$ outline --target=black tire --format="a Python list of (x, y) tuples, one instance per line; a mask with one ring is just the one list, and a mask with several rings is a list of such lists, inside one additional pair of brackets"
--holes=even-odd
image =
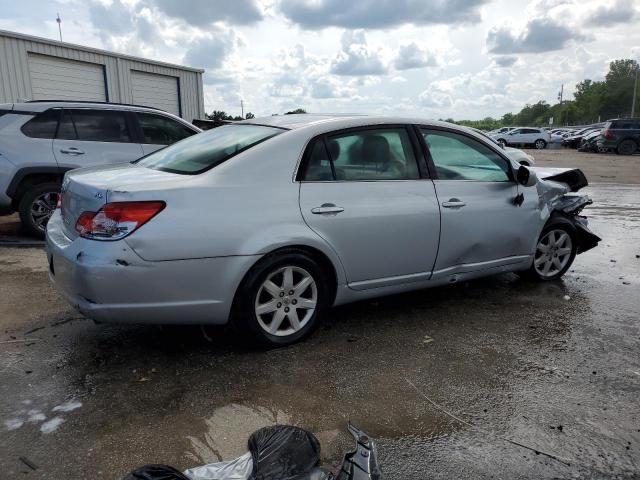
[[(322, 317), (330, 306), (332, 291), (327, 274), (318, 263), (303, 252), (294, 249), (280, 251), (269, 255), (258, 262), (246, 275), (236, 293), (232, 308), (230, 323), (238, 339), (245, 343), (249, 341), (251, 346), (263, 348), (283, 347), (297, 342), (308, 336), (317, 328)], [(288, 267), (296, 267), (305, 271), (313, 278), (317, 289), (317, 300), (315, 309), (309, 318), (301, 329), (293, 333), (281, 336), (271, 334), (262, 326), (256, 312), (256, 302), (258, 294), (263, 294), (261, 288), (266, 280), (280, 270)], [(289, 321), (289, 317), (285, 316), (284, 324)], [(287, 305), (293, 308), (287, 300)]]
[(499, 139), (497, 140), (503, 148), (507, 146), (507, 142), (503, 139)]
[(539, 150), (545, 149), (547, 145), (547, 142), (543, 139), (537, 139), (534, 143), (534, 147)]
[[(521, 272), (521, 276), (530, 279), (540, 281), (553, 281), (562, 277), (571, 266), (577, 253), (578, 247), (578, 238), (576, 229), (572, 222), (566, 218), (561, 216), (554, 216), (547, 222), (540, 235), (536, 246), (536, 250), (532, 264), (528, 270)], [(562, 231), (568, 235), (571, 241), (571, 251), (565, 265), (558, 271), (551, 275), (545, 276), (540, 273), (536, 267), (536, 262), (540, 257), (540, 253), (538, 249), (539, 242), (547, 236), (551, 231)]]
[(520, 160), (518, 163), (520, 164), (528, 167), (531, 166), (529, 161), (524, 160)]
[[(55, 182), (47, 182), (30, 186), (21, 197), (18, 210), (23, 227), (26, 232), (31, 235), (38, 238), (44, 238), (46, 230), (46, 225), (50, 216), (55, 208), (55, 200), (60, 190), (60, 185)], [(34, 210), (42, 211), (44, 215), (34, 218)], [(43, 202), (42, 199), (49, 197), (49, 201)], [(49, 211), (45, 212), (50, 206), (54, 207)], [(38, 205), (33, 204), (40, 200)], [(47, 209), (44, 209), (45, 205), (47, 205)]]
[(626, 139), (619, 143), (616, 150), (618, 154), (623, 155), (632, 155), (636, 151), (638, 147), (635, 141), (630, 139)]

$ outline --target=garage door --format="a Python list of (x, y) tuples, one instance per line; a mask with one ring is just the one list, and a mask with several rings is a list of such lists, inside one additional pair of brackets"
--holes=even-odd
[(32, 96), (34, 100), (60, 99), (65, 100), (107, 101), (104, 74), (104, 67), (101, 65), (29, 53), (28, 62), (32, 88)]
[(170, 76), (149, 73), (137, 71), (131, 71), (131, 76), (133, 91), (133, 104), (147, 106), (158, 108), (176, 115), (180, 115), (178, 88), (178, 78)]

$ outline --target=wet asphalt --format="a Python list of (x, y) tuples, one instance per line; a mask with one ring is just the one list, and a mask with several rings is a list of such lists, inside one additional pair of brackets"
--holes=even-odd
[(167, 463), (181, 469), (240, 455), (246, 451), (246, 439), (255, 428), (276, 423), (292, 423), (313, 431), (322, 442), (325, 465), (337, 465), (343, 452), (352, 445), (345, 428), (349, 420), (377, 439), (385, 479), (516, 478), (639, 478), (640, 472), (640, 187), (602, 184), (587, 188), (595, 203), (585, 211), (595, 232), (605, 239), (598, 248), (579, 256), (563, 281), (545, 284), (526, 282), (511, 274), (336, 308), (312, 339), (289, 348), (264, 352), (248, 351), (234, 343), (225, 328), (96, 325), (70, 309), (48, 283), (45, 253), (39, 248), (0, 248), (0, 479), (121, 479), (128, 470), (146, 463)]

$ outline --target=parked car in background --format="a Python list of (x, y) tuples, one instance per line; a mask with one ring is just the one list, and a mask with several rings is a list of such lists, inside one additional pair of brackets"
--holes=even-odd
[(613, 150), (622, 155), (629, 155), (640, 152), (640, 118), (624, 118), (622, 119), (615, 119), (607, 121), (600, 137), (597, 142), (598, 147)]
[(575, 133), (565, 137), (562, 142), (562, 146), (569, 148), (578, 148), (583, 137), (586, 135), (595, 131), (600, 131), (600, 127), (588, 127), (580, 130)]
[(270, 346), (290, 345), (311, 333), (331, 306), (394, 293), (466, 281), (500, 272), (516, 271), (543, 282), (558, 279), (569, 269), (577, 254), (595, 247), (600, 239), (588, 230), (585, 217), (577, 214), (592, 200), (575, 192), (588, 184), (583, 173), (575, 169), (539, 169), (517, 164), (497, 145), (463, 127), (427, 120), (399, 117), (338, 116), (304, 114), (257, 118), (215, 128), (166, 148), (130, 164), (74, 170), (65, 174), (61, 204), (47, 225), (47, 251), (51, 280), (74, 307), (90, 318), (106, 322), (220, 324), (231, 323), (243, 340)]
[(544, 149), (551, 140), (550, 134), (546, 130), (539, 128), (521, 127), (510, 131), (507, 133), (492, 135), (495, 140), (505, 146), (510, 145), (527, 145), (535, 147), (537, 149)]
[(589, 152), (596, 153), (594, 152), (604, 153), (608, 151), (608, 149), (604, 147), (599, 147), (597, 143), (602, 131), (597, 130), (589, 133), (582, 138), (578, 147), (578, 151), (585, 152)]
[(47, 223), (54, 209), (64, 173), (75, 168), (129, 162), (202, 131), (177, 116), (153, 108), (107, 103), (52, 101), (35, 101), (23, 103), (0, 104), (0, 213), (7, 214), (18, 210), (24, 228), (33, 235), (43, 237)]
[(500, 134), (507, 133), (517, 128), (518, 127), (503, 127), (488, 132), (489, 135), (495, 135)]
[(472, 127), (467, 127), (471, 130), (481, 135), (490, 141), (501, 147), (510, 158), (518, 163), (522, 165), (529, 166), (535, 165), (534, 157), (519, 149), (511, 147), (504, 146), (482, 130)]

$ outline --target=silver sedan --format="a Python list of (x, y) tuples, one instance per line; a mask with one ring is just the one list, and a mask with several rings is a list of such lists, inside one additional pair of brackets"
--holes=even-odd
[(286, 345), (311, 334), (329, 307), (368, 298), (464, 281), (501, 272), (518, 272), (538, 280), (556, 280), (568, 270), (576, 255), (595, 246), (600, 239), (588, 230), (585, 218), (577, 214), (592, 201), (586, 196), (573, 193), (588, 183), (580, 170), (527, 168), (510, 159), (499, 146), (472, 131), (445, 123), (413, 118), (354, 116), (326, 116), (306, 114), (268, 117), (226, 125), (192, 137), (127, 165), (75, 170), (66, 174), (58, 207), (47, 227), (47, 247), (51, 279), (71, 304), (88, 317), (105, 322), (221, 324), (229, 322), (248, 340), (265, 345)]

